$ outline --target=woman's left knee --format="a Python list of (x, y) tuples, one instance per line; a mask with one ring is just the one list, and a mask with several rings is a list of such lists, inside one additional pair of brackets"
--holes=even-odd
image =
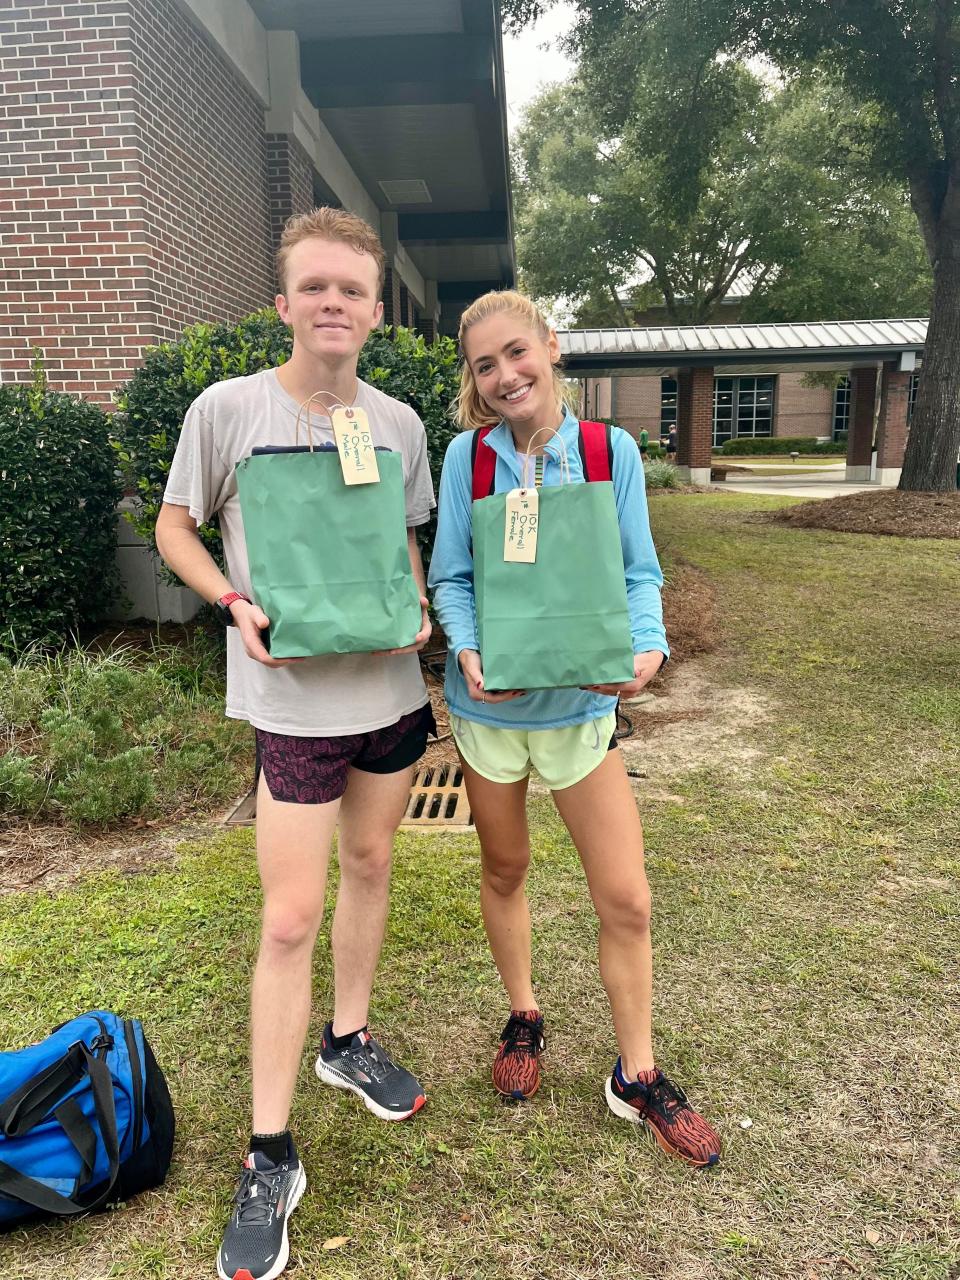
[(623, 886), (617, 894), (598, 906), (598, 913), (602, 925), (632, 934), (644, 933), (649, 930), (651, 921), (651, 897), (647, 885), (641, 887)]

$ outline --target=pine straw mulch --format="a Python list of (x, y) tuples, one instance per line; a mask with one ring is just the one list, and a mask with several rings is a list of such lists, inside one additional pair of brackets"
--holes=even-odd
[(753, 517), (756, 521), (783, 523), (799, 528), (820, 529), (849, 533), (865, 533), (914, 538), (960, 538), (960, 493), (912, 492), (886, 489), (873, 492), (860, 492), (829, 499), (819, 499), (786, 507)]

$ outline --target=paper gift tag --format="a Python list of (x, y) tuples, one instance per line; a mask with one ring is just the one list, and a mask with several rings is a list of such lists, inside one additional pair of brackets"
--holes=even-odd
[(362, 408), (338, 406), (330, 416), (345, 484), (349, 485), (375, 483), (380, 479), (374, 446), (366, 413)]
[(536, 559), (537, 538), (539, 514), (539, 492), (535, 487), (528, 489), (516, 489), (507, 493), (504, 545), (504, 561), (513, 562), (534, 563)]

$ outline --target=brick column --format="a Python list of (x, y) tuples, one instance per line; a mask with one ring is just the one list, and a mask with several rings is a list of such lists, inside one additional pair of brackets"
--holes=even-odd
[(874, 421), (876, 405), (876, 368), (872, 366), (852, 368), (850, 372), (851, 384), (851, 401), (846, 461), (846, 481), (869, 482), (870, 476)]
[(394, 267), (387, 267), (386, 272), (383, 291), (383, 301), (384, 305), (383, 322), (385, 326), (395, 326), (403, 323), (403, 316), (401, 304), (401, 284), (399, 275)]
[(418, 328), (425, 340), (428, 344), (433, 343), (438, 335), (438, 329), (435, 321), (433, 317), (429, 312), (421, 313), (419, 321)]
[(284, 224), (292, 216), (307, 212), (314, 207), (313, 170), (307, 154), (296, 140), (285, 134), (267, 134), (266, 138), (268, 187), (272, 238), (274, 246), (278, 244)]
[(415, 304), (412, 296), (407, 286), (401, 282), (400, 287), (399, 318), (398, 323), (413, 330), (416, 326), (415, 315)]
[(678, 447), (677, 462), (691, 484), (709, 484), (710, 476), (714, 402), (714, 369), (710, 367), (691, 368), (678, 371)]
[(894, 486), (899, 483), (908, 431), (908, 410), (911, 373), (900, 371), (890, 365), (884, 365), (881, 384), (881, 396), (877, 443), (878, 451), (876, 481), (881, 484)]

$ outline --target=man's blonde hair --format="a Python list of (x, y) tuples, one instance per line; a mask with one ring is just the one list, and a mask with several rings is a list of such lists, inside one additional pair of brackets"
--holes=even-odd
[(384, 249), (376, 232), (365, 220), (354, 214), (344, 210), (323, 206), (292, 217), (285, 224), (276, 255), (276, 270), (281, 292), (286, 291), (286, 273), (290, 251), (295, 245), (308, 238), (315, 238), (348, 244), (359, 252), (368, 254), (375, 260), (378, 272), (377, 298), (381, 296), (385, 279), (386, 259)]
[[(552, 330), (538, 307), (528, 298), (514, 290), (489, 291), (473, 302), (464, 312), (460, 321), (458, 339), (462, 355), (460, 387), (456, 404), (456, 419), (464, 431), (494, 425), (500, 421), (500, 417), (488, 407), (481, 397), (465, 351), (464, 340), (468, 330), (481, 321), (498, 314), (512, 314), (546, 343)], [(554, 365), (554, 389), (558, 410), (572, 398), (572, 388), (565, 382), (559, 366)]]

